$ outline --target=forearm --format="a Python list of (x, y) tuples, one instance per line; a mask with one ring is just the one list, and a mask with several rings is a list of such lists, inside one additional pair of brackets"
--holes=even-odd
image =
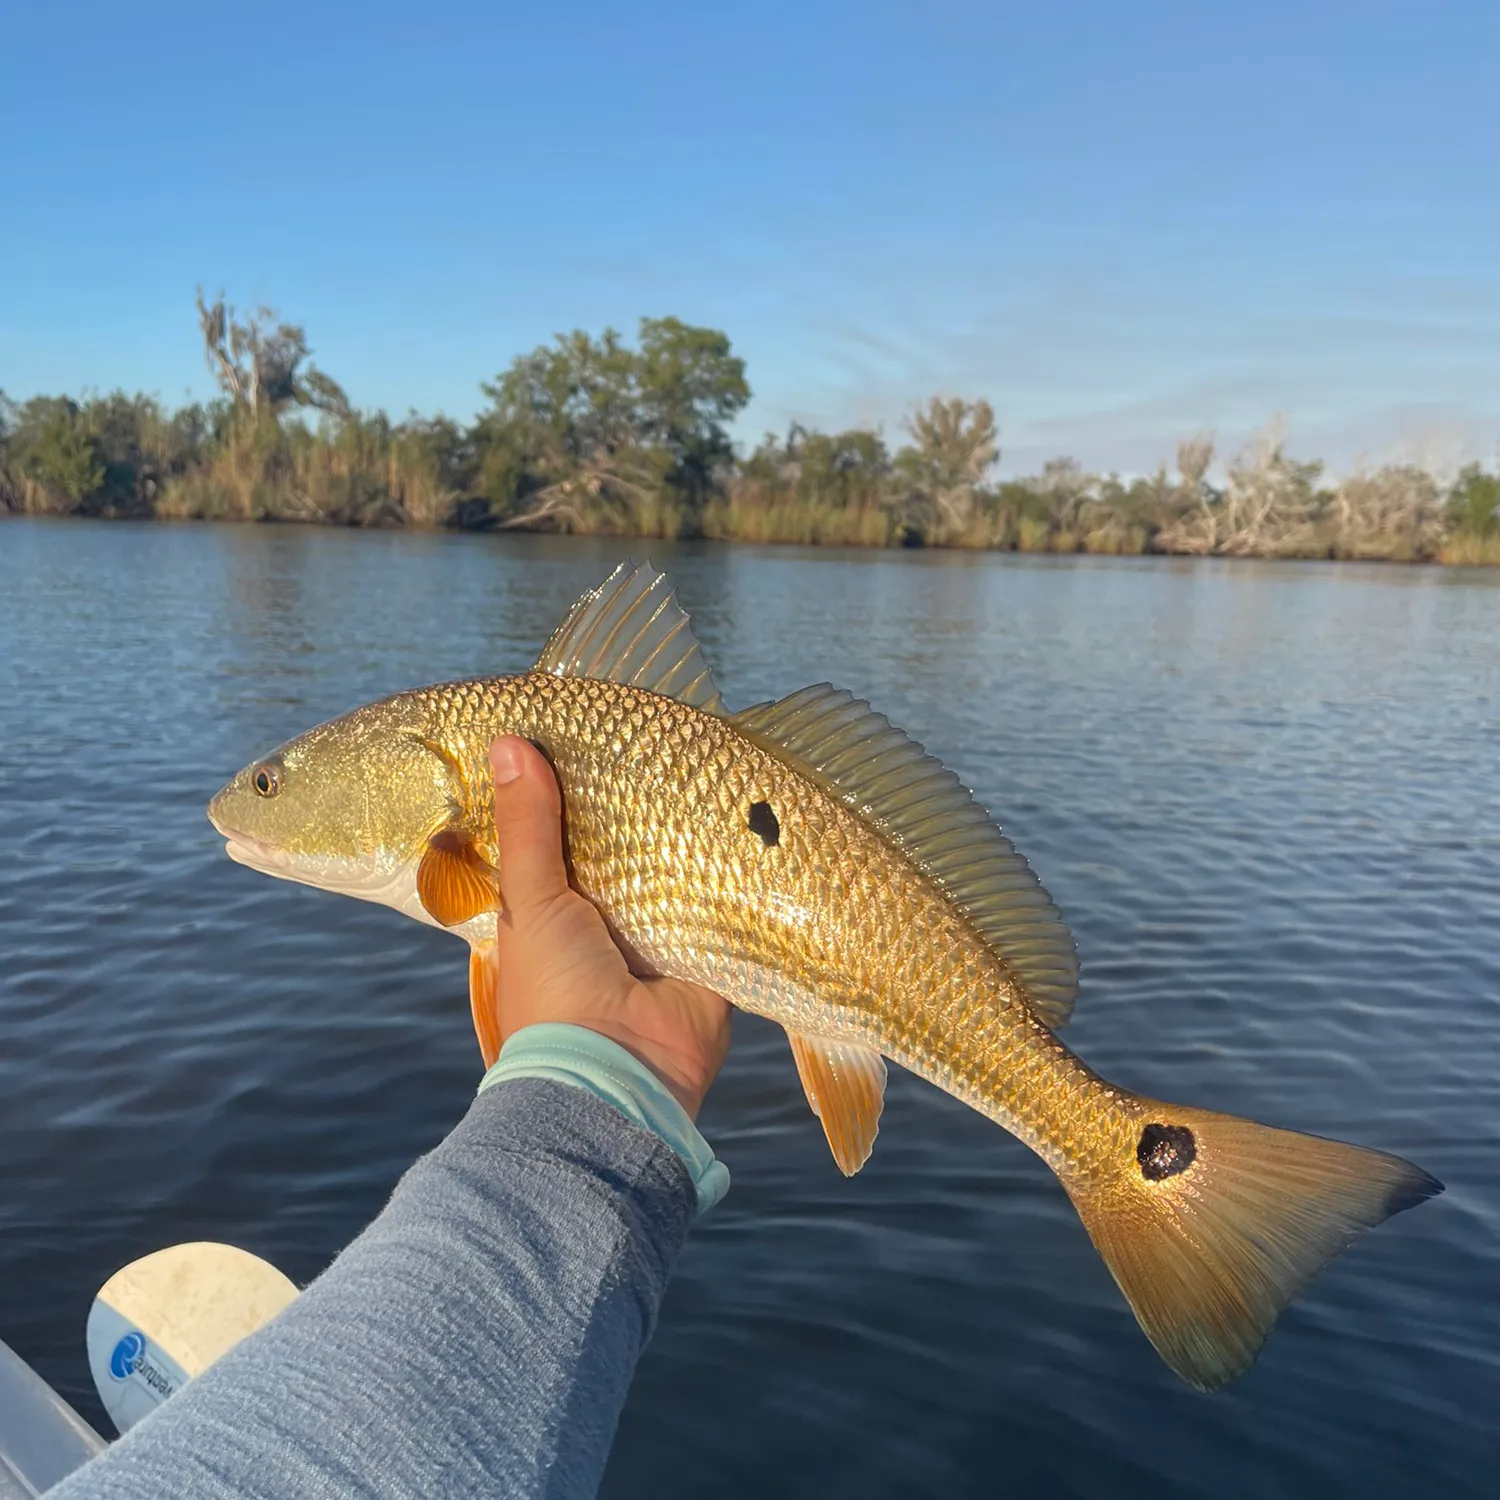
[(197, 1500), (340, 1496), (417, 1497), (441, 1493), (568, 1497), (594, 1494), (628, 1385), (695, 1207), (694, 1187), (682, 1160), (660, 1137), (625, 1120), (611, 1104), (561, 1082), (511, 1079), (481, 1094), (457, 1129), (403, 1178), (386, 1210), (289, 1309), (192, 1383), (108, 1452), (51, 1493), (59, 1500), (193, 1497)]

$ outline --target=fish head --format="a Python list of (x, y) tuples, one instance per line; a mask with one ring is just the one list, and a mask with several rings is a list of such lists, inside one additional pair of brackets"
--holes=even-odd
[(211, 800), (206, 813), (235, 861), (273, 876), (398, 907), (407, 905), (415, 870), (432, 835), (453, 821), (457, 796), (454, 762), (427, 735), (428, 724), (413, 694), (398, 694), (308, 731), (242, 769)]

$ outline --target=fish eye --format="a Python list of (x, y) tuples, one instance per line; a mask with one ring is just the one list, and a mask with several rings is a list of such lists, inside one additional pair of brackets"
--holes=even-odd
[(282, 783), (281, 767), (272, 762), (263, 762), (254, 769), (251, 778), (252, 786), (258, 795), (265, 798), (275, 797), (281, 789)]

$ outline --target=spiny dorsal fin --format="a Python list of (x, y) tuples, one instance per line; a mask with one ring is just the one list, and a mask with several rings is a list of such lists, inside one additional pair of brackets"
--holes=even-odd
[(599, 587), (582, 596), (544, 646), (536, 668), (556, 675), (618, 682), (672, 698), (710, 713), (722, 713), (723, 705), (688, 619), (664, 575), (646, 562), (638, 566), (622, 562)]
[(818, 772), (847, 804), (886, 832), (924, 871), (934, 878), (1013, 967), (1038, 1014), (1052, 1027), (1062, 1026), (1070, 1016), (1077, 988), (1077, 952), (1068, 928), (1028, 864), (954, 774), (862, 700), (828, 684), (818, 684), (775, 702), (756, 705), (732, 716), (736, 727)]
[(885, 1060), (878, 1051), (854, 1042), (787, 1030), (793, 1054), (810, 1107), (821, 1123), (837, 1166), (848, 1177), (858, 1172), (869, 1158), (879, 1127), (887, 1075)]

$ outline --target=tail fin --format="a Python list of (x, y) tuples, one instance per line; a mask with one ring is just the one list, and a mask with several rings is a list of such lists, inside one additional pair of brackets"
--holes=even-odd
[(1148, 1337), (1169, 1366), (1186, 1382), (1204, 1391), (1222, 1386), (1249, 1366), (1282, 1308), (1324, 1266), (1351, 1243), (1359, 1232), (1443, 1190), (1441, 1182), (1394, 1155), (1261, 1125), (1233, 1116), (1140, 1100), (1148, 1112), (1118, 1165), (1064, 1182), (1085, 1226)]

